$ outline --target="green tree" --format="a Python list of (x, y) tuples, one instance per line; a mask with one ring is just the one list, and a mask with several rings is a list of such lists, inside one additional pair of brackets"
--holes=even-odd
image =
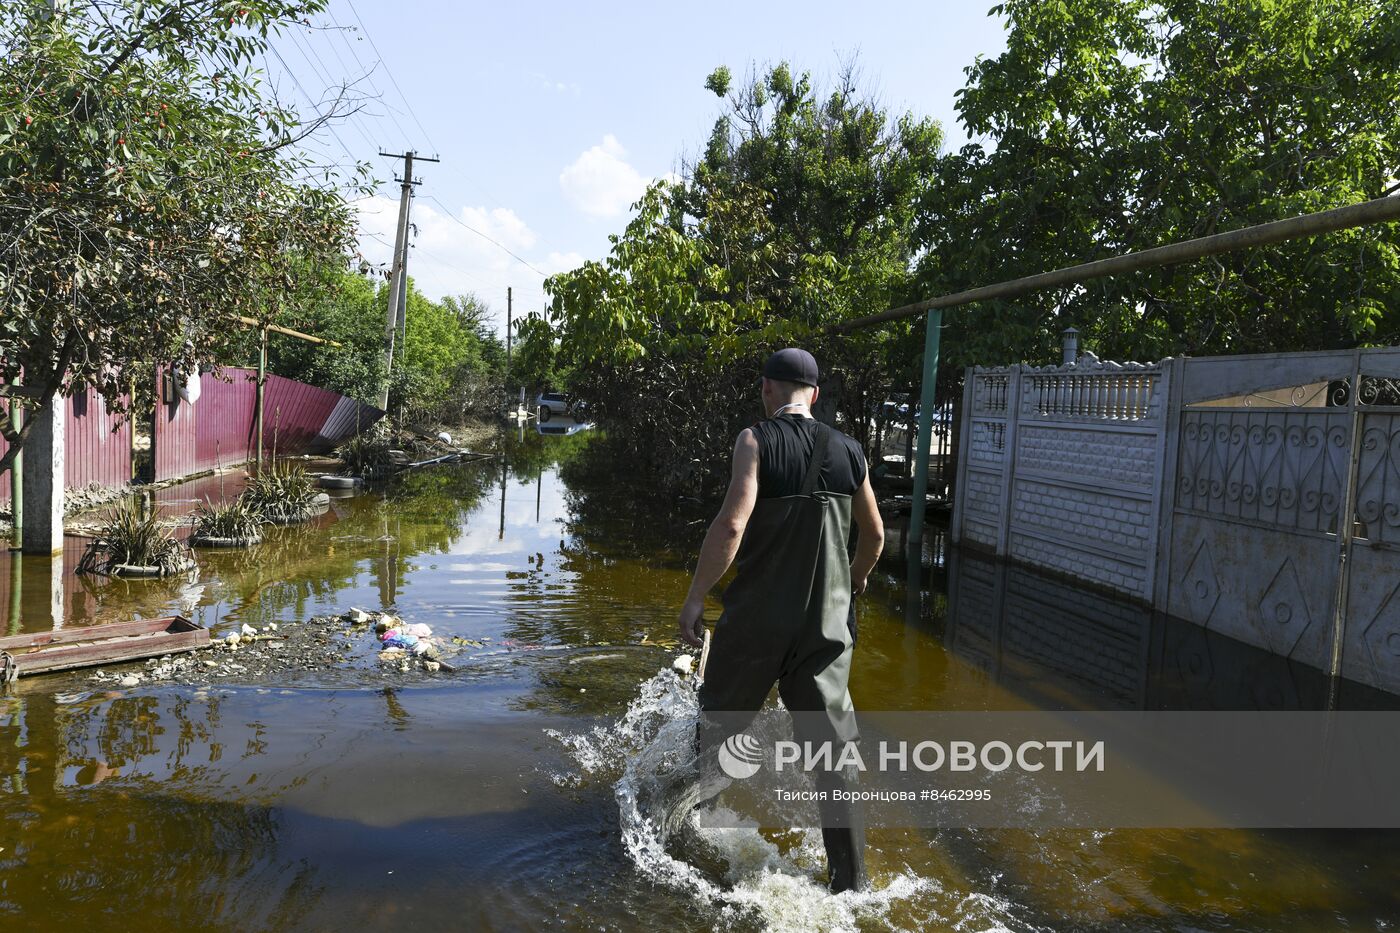
[(728, 69), (716, 69), (705, 84), (726, 102), (703, 153), (679, 182), (660, 182), (646, 191), (625, 231), (613, 237), (610, 257), (548, 280), (553, 300), (549, 320), (561, 360), (571, 368), (573, 388), (597, 404), (604, 423), (626, 425), (620, 435), (668, 492), (684, 486), (708, 495), (727, 477), (726, 451), (738, 427), (758, 414), (754, 380), (764, 354), (784, 344), (806, 343), (841, 380), (840, 407), (847, 427), (863, 439), (874, 400), (874, 376), (891, 358), (909, 354), (908, 325), (835, 341), (818, 337), (816, 329), (887, 307), (908, 293), (914, 202), (931, 180), (941, 136), (936, 123), (908, 115), (895, 117), (860, 92), (854, 69), (847, 68), (828, 92), (819, 92), (808, 77), (779, 64), (736, 88)]
[(328, 389), (373, 405), (377, 403), (383, 376), (385, 295), (372, 278), (346, 270), (336, 272), (331, 286), (288, 314), (289, 326), (315, 336), (341, 343), (339, 347), (274, 336), (269, 341), (268, 371)]
[(523, 387), (528, 395), (538, 391), (555, 390), (562, 391), (570, 388), (569, 374), (560, 368), (558, 361), (558, 340), (546, 314), (532, 313), (516, 322), (516, 330), (508, 380), (511, 387), (517, 389)]
[(468, 415), (482, 416), (499, 411), (502, 401), (502, 384), (504, 377), (504, 349), (487, 324), (490, 308), (474, 295), (451, 296), (438, 303), (421, 294), (410, 278), (406, 316), (406, 336), (401, 356), (396, 358), (391, 380), (390, 409), (411, 421), (459, 423)]
[[(1382, 0), (1058, 0), (1010, 0), (992, 9), (1009, 20), (1007, 51), (973, 65), (957, 101), (960, 118), (977, 141), (944, 157), (920, 207), (921, 290), (925, 294), (944, 293), (1394, 193), (1400, 165), (1400, 23)], [(1208, 260), (955, 311), (945, 317), (947, 355), (955, 363), (1053, 359), (1060, 329), (1075, 324), (1100, 356), (1144, 359), (1172, 354), (1321, 349), (1400, 339), (1400, 262), (1394, 224), (1224, 255)]]
[[(0, 298), (0, 375), (7, 380), (22, 371), (39, 407), (53, 405), (56, 395), (93, 384), (114, 404), (134, 363), (175, 363), (187, 371), (212, 360), (239, 315), (273, 321), (320, 284), (319, 272), (333, 269), (351, 243), (353, 224), (339, 177), (318, 174), (294, 144), (314, 127), (266, 96), (252, 67), (272, 32), (322, 10), (325, 0), (74, 0), (51, 11), (48, 3), (20, 2), (0, 6)], [(0, 468), (7, 469), (28, 435), (0, 413), (0, 436), (10, 443)]]

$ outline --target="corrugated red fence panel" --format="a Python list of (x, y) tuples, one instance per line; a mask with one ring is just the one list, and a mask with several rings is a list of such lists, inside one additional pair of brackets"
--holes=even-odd
[(159, 481), (181, 477), (199, 471), (196, 456), (196, 427), (198, 407), (182, 400), (176, 393), (167, 391), (165, 372), (161, 370), (156, 377), (156, 407), (152, 437), (154, 480)]
[[(0, 476), (0, 503), (8, 503), (11, 497), (11, 484), (9, 470), (6, 473)], [(8, 450), (8, 443), (2, 438), (0, 438), (0, 457)]]
[[(82, 392), (65, 400), (65, 443), (64, 447), (65, 483), (68, 488), (78, 488), (95, 482), (105, 485), (126, 485), (132, 478), (130, 419), (108, 412), (102, 396), (89, 386)], [(8, 503), (11, 497), (11, 478), (8, 470), (0, 480), (0, 502)], [(7, 450), (7, 444), (0, 439), (0, 456)]]
[(254, 371), (240, 368), (225, 368), (217, 372), (204, 373), (201, 380), (201, 396), (196, 406), (198, 418), (195, 437), (197, 470), (213, 469), (245, 462), (254, 456), (254, 412), (256, 397), (256, 375)]
[(265, 451), (275, 451), (278, 455), (325, 452), (325, 445), (319, 442), (320, 432), (342, 395), (276, 375), (268, 375), (265, 390), (264, 435)]
[[(179, 477), (221, 466), (229, 466), (252, 459), (255, 449), (256, 374), (252, 369), (228, 367), (202, 376), (200, 396), (194, 404), (181, 401), (158, 404), (154, 443), (157, 480)], [(279, 456), (329, 452), (340, 442), (377, 421), (384, 412), (333, 392), (275, 375), (268, 375), (264, 389), (263, 444), (265, 453)]]
[(107, 412), (104, 398), (90, 387), (68, 399), (65, 426), (65, 483), (68, 488), (77, 488), (93, 483), (116, 486), (128, 484), (132, 477), (131, 447), (132, 431), (130, 418)]

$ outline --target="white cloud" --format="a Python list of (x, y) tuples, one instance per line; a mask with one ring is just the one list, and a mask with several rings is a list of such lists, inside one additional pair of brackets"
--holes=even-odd
[(586, 257), (579, 253), (571, 251), (563, 253), (551, 250), (541, 266), (542, 270), (552, 274), (559, 272), (572, 271), (586, 262)]
[[(433, 299), (470, 292), (489, 303), (499, 327), (505, 320), (507, 287), (513, 287), (516, 315), (537, 309), (543, 305), (542, 278), (516, 261), (502, 249), (461, 225), (467, 225), (528, 259), (539, 237), (512, 209), (465, 206), (455, 215), (463, 223), (458, 223), (435, 203), (419, 198), (414, 200), (411, 218), (417, 229), (409, 255), (409, 274), (418, 289)], [(386, 271), (391, 267), (398, 199), (377, 195), (357, 202), (360, 225), (360, 249), (367, 262)], [(548, 261), (534, 263), (547, 272), (556, 271), (578, 254), (551, 253)]]
[(543, 73), (537, 72), (529, 72), (529, 77), (534, 85), (538, 88), (559, 94), (572, 96), (577, 98), (581, 96), (581, 87), (575, 83), (556, 80)]
[(565, 167), (559, 177), (559, 183), (565, 197), (573, 206), (587, 214), (602, 217), (616, 217), (622, 215), (641, 195), (650, 181), (625, 160), (626, 152), (614, 135), (606, 134), (601, 144), (587, 149), (572, 163)]

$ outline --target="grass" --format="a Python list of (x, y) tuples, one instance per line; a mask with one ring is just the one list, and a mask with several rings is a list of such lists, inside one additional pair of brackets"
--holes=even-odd
[(79, 572), (108, 572), (117, 565), (150, 566), (160, 567), (166, 574), (182, 569), (187, 560), (187, 551), (184, 545), (172, 538), (170, 530), (160, 524), (160, 509), (144, 510), (135, 499), (126, 499), (109, 513), (96, 538), (90, 542), (79, 565)]
[(372, 430), (357, 434), (338, 448), (335, 453), (342, 461), (344, 465), (342, 472), (350, 476), (371, 476), (391, 465), (390, 451), (392, 444), (387, 434), (380, 430)]
[(261, 517), (251, 504), (240, 498), (226, 504), (215, 505), (207, 501), (194, 510), (195, 534), (202, 537), (237, 539), (246, 539), (258, 536)]
[(262, 521), (286, 520), (307, 512), (319, 494), (314, 480), (299, 466), (274, 462), (249, 478), (247, 484), (236, 502)]

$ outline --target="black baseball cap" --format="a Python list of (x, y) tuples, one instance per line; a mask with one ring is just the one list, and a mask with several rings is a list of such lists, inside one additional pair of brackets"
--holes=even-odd
[(762, 377), (816, 387), (818, 383), (818, 368), (815, 358), (808, 351), (798, 348), (785, 348), (771, 354), (762, 368)]

